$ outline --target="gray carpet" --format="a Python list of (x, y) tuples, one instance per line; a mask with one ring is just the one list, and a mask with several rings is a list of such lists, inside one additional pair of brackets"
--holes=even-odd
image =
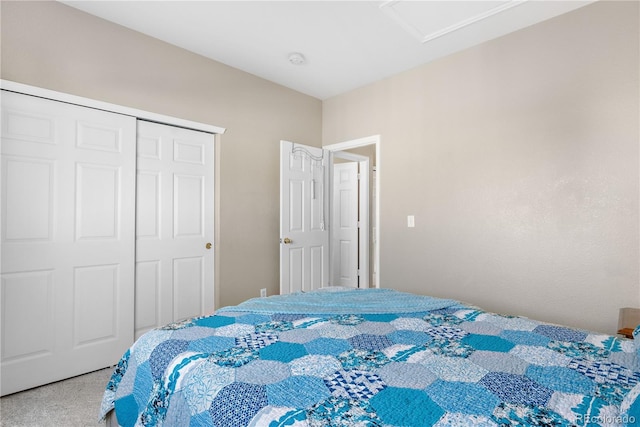
[(89, 427), (103, 426), (105, 424), (97, 422), (102, 396), (106, 385), (111, 375), (112, 367), (87, 374), (0, 398), (0, 427), (33, 427), (48, 426)]

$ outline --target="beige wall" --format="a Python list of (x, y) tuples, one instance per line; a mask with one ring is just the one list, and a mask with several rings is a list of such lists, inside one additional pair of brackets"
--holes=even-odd
[(24, 2), (2, 1), (1, 6), (2, 43), (1, 75), (4, 79), (227, 128), (227, 132), (218, 139), (218, 220), (216, 245), (217, 253), (217, 307), (234, 304), (251, 297), (259, 296), (259, 289), (266, 287), (270, 295), (279, 292), (278, 246), (279, 230), (279, 139), (286, 139), (319, 147), (321, 135), (321, 101), (94, 17), (56, 2)]
[[(381, 286), (465, 300), (489, 309), (607, 332), (615, 332), (619, 307), (640, 306), (639, 263), (639, 2), (601, 2), (323, 102), (323, 145), (380, 133), (381, 137), (380, 175), (381, 189)], [(416, 228), (406, 228), (406, 215), (415, 215)]]

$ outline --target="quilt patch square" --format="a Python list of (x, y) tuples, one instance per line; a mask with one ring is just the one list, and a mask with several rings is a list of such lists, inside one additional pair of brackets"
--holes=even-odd
[(568, 367), (590, 378), (598, 383), (610, 382), (632, 387), (640, 381), (640, 372), (635, 372), (616, 364), (609, 362), (587, 360), (585, 359), (574, 359), (569, 363)]
[(554, 340), (561, 341), (576, 342), (583, 341), (587, 337), (587, 333), (580, 331), (564, 327), (553, 325), (539, 325), (532, 331), (534, 332), (548, 337)]
[(450, 340), (459, 340), (463, 338), (468, 335), (468, 332), (458, 328), (447, 326), (440, 326), (426, 330), (426, 333), (430, 335), (435, 339)]
[(378, 375), (369, 372), (357, 370), (346, 371), (341, 370), (324, 379), (325, 383), (333, 396), (357, 400), (369, 399), (386, 387)]
[(552, 395), (552, 391), (525, 376), (509, 374), (500, 372), (490, 372), (479, 382), (504, 402), (529, 406), (543, 406), (548, 402)]
[(240, 337), (236, 339), (236, 345), (240, 347), (247, 348), (254, 350), (258, 350), (265, 347), (278, 341), (278, 336), (267, 332), (257, 332)]
[[(240, 383), (233, 383), (223, 388), (212, 402), (209, 412), (214, 425), (240, 427), (247, 425), (251, 419), (259, 410), (267, 405), (267, 401), (266, 388), (263, 386)], [(227, 405), (228, 400), (234, 402), (234, 405)]]
[(361, 334), (353, 337), (348, 340), (352, 347), (356, 349), (369, 350), (371, 351), (384, 349), (393, 345), (393, 341), (385, 336), (369, 334)]

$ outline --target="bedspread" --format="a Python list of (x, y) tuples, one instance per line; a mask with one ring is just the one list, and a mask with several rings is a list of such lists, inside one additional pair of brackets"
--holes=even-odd
[(340, 290), (329, 292), (312, 292), (250, 300), (243, 304), (218, 310), (214, 315), (190, 319), (147, 332), (127, 351), (117, 365), (104, 393), (100, 417), (114, 409), (121, 426), (474, 426), (533, 426), (640, 425), (640, 366), (633, 341), (517, 317), (495, 314), (458, 302), (403, 293), (386, 289)]

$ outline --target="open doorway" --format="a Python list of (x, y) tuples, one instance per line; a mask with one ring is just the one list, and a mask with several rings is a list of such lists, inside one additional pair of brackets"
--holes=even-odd
[[(359, 216), (360, 226), (357, 242), (358, 264), (360, 271), (360, 278), (359, 287), (379, 287), (379, 225), (380, 143), (379, 134), (367, 137), (324, 146), (323, 148), (332, 152), (333, 163), (339, 164), (341, 158), (348, 163), (357, 163), (361, 177), (366, 173), (366, 185), (360, 191), (366, 191), (366, 195), (358, 194), (358, 212), (364, 213), (365, 217)], [(340, 256), (341, 251), (339, 247), (332, 246), (332, 281), (336, 284), (340, 284), (339, 279), (340, 274), (348, 275), (346, 269), (347, 265), (343, 265)], [(330, 186), (332, 192), (337, 191), (335, 185), (339, 184), (334, 181)], [(334, 233), (332, 245), (338, 244)], [(367, 200), (367, 205), (362, 207), (363, 200)], [(333, 214), (340, 215), (340, 209)], [(335, 201), (335, 194), (330, 197)]]

